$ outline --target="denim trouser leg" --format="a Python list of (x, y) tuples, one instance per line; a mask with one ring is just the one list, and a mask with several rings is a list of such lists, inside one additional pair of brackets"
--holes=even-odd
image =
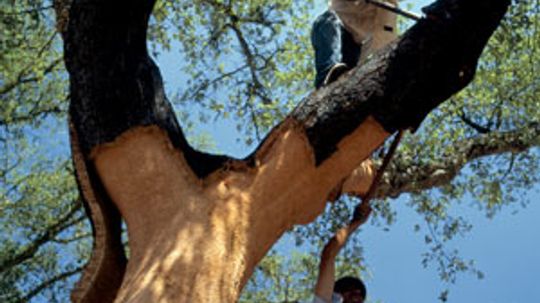
[(327, 10), (315, 20), (311, 34), (311, 39), (313, 47), (315, 51), (315, 60), (316, 74), (315, 85), (318, 89), (322, 84), (330, 68), (337, 63), (341, 62), (342, 57), (341, 50), (341, 25), (339, 20), (334, 12)]
[(335, 12), (328, 10), (315, 20), (312, 30), (311, 35), (312, 44), (315, 51), (315, 59), (316, 75), (315, 84), (316, 88), (320, 87), (332, 66), (338, 63), (344, 63), (351, 68), (355, 66), (360, 56), (361, 47), (355, 43), (352, 36), (343, 26)]

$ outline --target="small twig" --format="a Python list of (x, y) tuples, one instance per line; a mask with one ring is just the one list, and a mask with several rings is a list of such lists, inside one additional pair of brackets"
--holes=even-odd
[(260, 140), (261, 142), (262, 138), (260, 131), (258, 122), (256, 116), (256, 112), (252, 102), (247, 101), (247, 106), (248, 106), (250, 111), (250, 115), (254, 128), (256, 137), (259, 142)]
[[(239, 43), (247, 63), (249, 67), (252, 80), (252, 84), (251, 87), (256, 91), (265, 89), (261, 82), (257, 74), (258, 69), (256, 65), (255, 58), (254, 54), (252, 53), (248, 43), (243, 35), (243, 34), (236, 24), (236, 21), (227, 25), (235, 34)], [(268, 104), (272, 101), (263, 93), (258, 92), (256, 95), (262, 99), (263, 103)]]
[[(63, 244), (67, 244), (80, 240), (87, 238), (92, 237), (92, 233), (86, 233), (81, 235), (69, 238), (63, 239), (54, 238), (52, 241), (56, 243)], [(82, 218), (83, 221), (86, 218)], [(81, 219), (80, 217), (79, 219)]]
[(185, 100), (191, 99), (198, 95), (200, 92), (206, 89), (212, 85), (221, 81), (225, 79), (226, 78), (230, 77), (239, 72), (248, 66), (249, 65), (245, 64), (234, 70), (223, 74), (216, 78), (200, 85), (199, 86), (193, 93), (188, 96), (183, 95), (182, 99)]
[(428, 229), (433, 240), (440, 248), (441, 253), (443, 257), (448, 261), (446, 262), (452, 263), (452, 259), (448, 256), (447, 252), (443, 249), (443, 245), (438, 238), (438, 237), (435, 232), (432, 225), (427, 218), (424, 218), (428, 227)]
[(491, 132), (491, 129), (488, 128), (478, 124), (467, 117), (463, 111), (462, 112), (460, 115), (461, 120), (466, 124), (474, 129), (479, 133), (484, 134)]
[(512, 171), (515, 161), (515, 153), (511, 153), (511, 157), (510, 162), (506, 171), (504, 175), (501, 177), (500, 182), (503, 182), (510, 173)]
[(50, 287), (56, 283), (60, 281), (64, 280), (72, 276), (81, 272), (85, 267), (81, 266), (68, 271), (64, 272), (53, 277), (40, 284), (26, 293), (24, 297), (19, 300), (12, 301), (21, 303), (26, 302), (30, 302), (30, 300), (38, 294), (45, 289)]

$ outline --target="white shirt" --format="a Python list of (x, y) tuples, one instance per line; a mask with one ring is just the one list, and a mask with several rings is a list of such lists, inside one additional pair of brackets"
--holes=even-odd
[[(362, 51), (370, 53), (383, 47), (396, 38), (396, 14), (389, 11), (367, 3), (363, 0), (329, 0), (329, 8), (337, 13), (345, 28), (353, 35), (355, 42), (364, 47)], [(397, 0), (384, 0), (389, 3), (397, 5)]]
[(342, 303), (343, 301), (343, 299), (341, 295), (334, 293), (333, 293), (332, 297), (332, 301), (330, 302), (328, 302), (321, 298), (315, 295), (314, 299), (312, 303)]

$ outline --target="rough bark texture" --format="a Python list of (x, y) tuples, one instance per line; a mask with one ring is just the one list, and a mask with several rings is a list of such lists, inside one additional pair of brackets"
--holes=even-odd
[(82, 155), (74, 126), (70, 123), (70, 135), (73, 164), (75, 168), (78, 186), (87, 212), (92, 219), (93, 245), (93, 252), (91, 258), (86, 266), (82, 276), (72, 292), (72, 298), (74, 302), (113, 302), (116, 296), (125, 272), (127, 261), (121, 239), (121, 218), (116, 206), (109, 198), (93, 166)]
[[(461, 89), (471, 80), (481, 51), (509, 5), (509, 0), (440, 0), (428, 10), (429, 18), (419, 22), (398, 41), (333, 85), (313, 93), (284, 121), (276, 127), (253, 154), (243, 161), (200, 153), (189, 146), (164, 95), (161, 77), (146, 48), (146, 27), (155, 0), (137, 1), (74, 0), (72, 4), (64, 35), (66, 65), (70, 74), (71, 86), (70, 113), (78, 142), (74, 152), (75, 159), (82, 159), (77, 168), (82, 190), (89, 187), (97, 198), (87, 200), (96, 233), (94, 254), (79, 288), (75, 301), (96, 301), (92, 294), (106, 293), (101, 302), (110, 301), (118, 289), (117, 302), (232, 302), (237, 299), (253, 268), (282, 233), (294, 225), (310, 222), (322, 211), (330, 193), (396, 129), (417, 127), (430, 110)], [(122, 266), (122, 257), (110, 252), (119, 240), (114, 209), (119, 209), (128, 226), (131, 256), (118, 291), (119, 277), (104, 275), (107, 265)]]
[(109, 142), (132, 127), (147, 125), (157, 125), (168, 132), (173, 144), (184, 152), (187, 159), (196, 174), (202, 177), (221, 166), (225, 158), (218, 156), (211, 156), (196, 151), (189, 146), (179, 126), (171, 106), (164, 93), (162, 80), (159, 70), (147, 53), (146, 36), (148, 20), (155, 1), (124, 1), (80, 0), (72, 3), (69, 15), (69, 23), (64, 34), (66, 66), (70, 75), (71, 92), (70, 115), (79, 137), (79, 142), (82, 151), (86, 156), (94, 146)]
[(304, 124), (318, 163), (322, 161), (335, 150), (336, 143), (357, 127), (359, 121), (372, 114), (388, 132), (409, 128), (416, 129), (428, 113), (438, 105), (463, 88), (472, 80), (479, 57), (488, 39), (499, 23), (510, 1), (451, 1), (439, 1), (429, 9), (429, 18), (421, 20), (404, 34), (401, 38), (381, 51), (366, 64), (350, 72), (350, 76), (324, 89), (319, 90), (310, 96), (299, 105), (292, 115)]

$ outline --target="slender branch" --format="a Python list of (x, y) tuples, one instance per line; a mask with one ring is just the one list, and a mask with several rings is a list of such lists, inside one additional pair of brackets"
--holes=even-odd
[(382, 182), (376, 195), (378, 198), (389, 197), (396, 197), (404, 193), (415, 193), (446, 184), (456, 177), (461, 170), (468, 163), (476, 159), (497, 154), (522, 152), (532, 147), (536, 147), (540, 146), (540, 123), (533, 122), (525, 127), (506, 132), (493, 132), (457, 142), (454, 144), (455, 148), (450, 154), (442, 155), (439, 162), (421, 165), (416, 165), (410, 160), (404, 160), (413, 158), (402, 154), (397, 156), (389, 168), (387, 176)]
[(460, 119), (466, 124), (471, 127), (479, 133), (481, 134), (485, 134), (490, 132), (491, 131), (489, 127), (485, 127), (473, 121), (469, 118), (466, 116), (464, 112), (463, 111), (460, 115)]
[(258, 121), (257, 118), (256, 111), (254, 107), (253, 103), (248, 101), (247, 104), (247, 105), (249, 109), (250, 115), (253, 125), (254, 128), (257, 141), (259, 141), (262, 139)]
[(32, 121), (37, 118), (42, 116), (46, 116), (52, 114), (60, 114), (65, 113), (65, 110), (57, 106), (54, 106), (50, 108), (37, 109), (36, 107), (26, 114), (22, 115), (18, 115), (11, 117), (6, 118), (8, 119), (0, 119), (0, 126), (4, 125), (13, 124), (23, 123)]
[(197, 87), (194, 92), (193, 92), (188, 96), (185, 95), (189, 92), (186, 91), (186, 92), (182, 98), (184, 100), (188, 100), (193, 98), (199, 94), (200, 92), (205, 90), (209, 87), (227, 78), (231, 77), (245, 68), (249, 66), (247, 64), (239, 67), (229, 72), (224, 73), (218, 77), (215, 78), (209, 81), (206, 81)]
[(452, 259), (449, 256), (447, 252), (444, 248), (444, 247), (443, 243), (439, 240), (438, 236), (436, 233), (432, 222), (426, 218), (424, 218), (425, 221), (431, 236), (432, 241), (435, 241), (436, 245), (440, 247), (440, 251), (442, 255), (446, 260), (449, 264), (452, 263)]
[[(0, 178), (6, 178), (8, 174), (18, 167), (22, 160), (19, 158), (16, 159), (15, 163), (11, 164), (7, 163), (10, 158), (6, 157), (6, 162), (5, 161), (4, 166), (0, 172)], [(6, 156), (8, 155), (8, 146), (6, 146), (5, 153)], [(8, 193), (12, 190), (7, 188), (6, 193)], [(15, 182), (17, 186), (22, 182)], [(4, 126), (1, 122), (0, 125)]]
[(38, 82), (45, 78), (48, 74), (55, 70), (55, 68), (64, 60), (60, 57), (55, 59), (43, 70), (43, 74), (38, 77), (33, 77), (25, 78), (25, 76), (29, 71), (34, 64), (27, 66), (29, 67), (24, 68), (20, 71), (18, 76), (12, 81), (0, 87), (0, 96), (8, 93), (14, 89), (18, 86), (27, 83)]
[(84, 220), (84, 216), (72, 221), (72, 216), (82, 209), (82, 203), (79, 201), (74, 203), (74, 207), (56, 222), (47, 228), (45, 232), (44, 232), (35, 239), (27, 246), (15, 254), (3, 260), (0, 260), (0, 273), (1, 273), (31, 258), (36, 254), (40, 247), (52, 239), (61, 232), (74, 224)]
[(17, 300), (13, 301), (19, 303), (30, 302), (31, 299), (37, 295), (42, 291), (52, 286), (56, 283), (66, 279), (77, 274), (81, 273), (84, 268), (85, 267), (81, 266), (56, 275), (40, 284), (32, 289), (21, 298)]
[(271, 104), (271, 99), (264, 93), (260, 93), (261, 90), (265, 90), (263, 84), (261, 83), (257, 74), (257, 68), (254, 54), (252, 53), (248, 43), (240, 30), (235, 22), (228, 24), (228, 27), (233, 30), (241, 47), (243, 54), (250, 69), (251, 78), (253, 83), (249, 86), (252, 93), (256, 93), (259, 92), (258, 96), (262, 99), (263, 103), (267, 104)]
[[(277, 52), (265, 57), (253, 51), (245, 37), (240, 27), (243, 24), (255, 24), (263, 26), (269, 29), (274, 35), (276, 32), (275, 28), (271, 25), (284, 23), (281, 21), (269, 21), (268, 16), (273, 9), (272, 5), (265, 15), (262, 10), (258, 9), (254, 12), (250, 12), (250, 16), (238, 16), (233, 10), (231, 2), (227, 4), (221, 3), (211, 0), (203, 0), (203, 2), (223, 12), (230, 19), (230, 23), (225, 24), (212, 35), (210, 41), (215, 42), (224, 32), (226, 28), (232, 29), (239, 43), (241, 50), (250, 72), (252, 82), (248, 87), (247, 93), (248, 97), (254, 95), (260, 98), (264, 104), (268, 104), (272, 102), (259, 78), (258, 71), (265, 69), (267, 67), (270, 60)], [(264, 62), (264, 66), (258, 66), (256, 59), (260, 57)]]
[(502, 183), (508, 176), (512, 170), (514, 166), (516, 157), (515, 153), (512, 153), (511, 156), (509, 164), (506, 171), (502, 177), (501, 176), (500, 180)]
[(56, 238), (52, 240), (53, 242), (61, 244), (67, 244), (84, 239), (92, 237), (92, 233), (85, 233), (78, 236), (73, 237), (64, 239), (60, 239)]

